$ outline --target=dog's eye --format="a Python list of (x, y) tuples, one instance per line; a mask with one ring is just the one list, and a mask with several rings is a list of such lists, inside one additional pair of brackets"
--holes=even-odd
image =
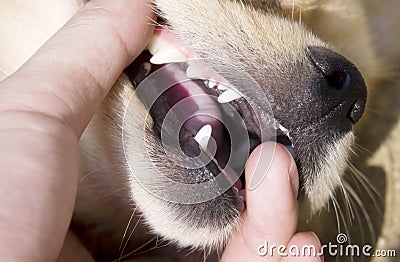
[(349, 77), (345, 72), (341, 71), (334, 71), (334, 72), (329, 74), (325, 74), (325, 77), (330, 87), (335, 88), (333, 89), (339, 90), (343, 89), (346, 85), (348, 81), (348, 77)]

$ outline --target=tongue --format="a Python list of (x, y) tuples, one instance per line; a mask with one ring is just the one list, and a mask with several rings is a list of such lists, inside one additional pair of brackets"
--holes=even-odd
[[(206, 125), (210, 125), (212, 128), (212, 136), (218, 141), (222, 140), (223, 127), (221, 123), (218, 119), (221, 119), (221, 113), (214, 99), (210, 96), (195, 82), (189, 79), (179, 83), (170, 88), (165, 92), (165, 96), (168, 98), (168, 102), (171, 107), (174, 107), (174, 112), (178, 121), (185, 124), (182, 126), (194, 136), (197, 134), (200, 129)], [(173, 64), (165, 68), (165, 77), (174, 78), (178, 81), (182, 79), (187, 79), (186, 74), (177, 64)]]

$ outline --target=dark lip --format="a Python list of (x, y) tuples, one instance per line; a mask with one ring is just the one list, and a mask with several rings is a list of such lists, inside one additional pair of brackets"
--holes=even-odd
[[(259, 130), (260, 126), (252, 122), (256, 122), (253, 118), (258, 118), (258, 121), (268, 121), (267, 127), (272, 124), (269, 122), (268, 117), (263, 119), (259, 115), (256, 117), (254, 116), (255, 112), (250, 110), (252, 109), (250, 105), (248, 105), (250, 109), (243, 108), (243, 106), (246, 107), (246, 100), (242, 98), (238, 99), (240, 100), (235, 100), (229, 103), (238, 111), (241, 111), (244, 119), (246, 120), (246, 125), (249, 124), (248, 129), (250, 136), (253, 136), (252, 144), (250, 145), (251, 149), (249, 155), (255, 147), (262, 143), (259, 137), (258, 137), (260, 133), (256, 133), (258, 128)], [(125, 70), (134, 86), (134, 87), (138, 86), (140, 82), (144, 80), (149, 72), (145, 72), (145, 70), (140, 66), (144, 63), (149, 61), (152, 55), (146, 51), (145, 51)], [(157, 128), (157, 124), (160, 120), (155, 119), (154, 115), (152, 115), (154, 120), (155, 126), (153, 126), (153, 131), (156, 135), (157, 138), (161, 140), (160, 131), (160, 127)], [(221, 94), (216, 90), (208, 88), (202, 83), (201, 86), (207, 92), (211, 92), (210, 95), (217, 95)], [(272, 140), (276, 139), (277, 136), (279, 136), (276, 132), (280, 132), (275, 128), (271, 128), (271, 137), (273, 136)], [(189, 155), (197, 155), (200, 149), (197, 146), (196, 150), (191, 150), (194, 148), (188, 150)], [(150, 73), (155, 71), (159, 69), (165, 65), (152, 65), (152, 69)], [(284, 146), (293, 146), (292, 141), (288, 138), (286, 143), (281, 141)], [(240, 177), (242, 188), (245, 188), (244, 172)], [(216, 171), (216, 168), (211, 166), (206, 166), (206, 168)], [(230, 189), (234, 194), (234, 184)], [(184, 134), (184, 136), (188, 137), (192, 136), (189, 134)], [(242, 112), (247, 109), (247, 114)], [(192, 148), (194, 143), (188, 143), (189, 145), (192, 144)], [(194, 141), (193, 137), (192, 139), (188, 142)], [(250, 122), (248, 123), (247, 119), (250, 119)], [(275, 122), (277, 120), (272, 117)], [(290, 143), (292, 145), (287, 145)], [(283, 136), (281, 133), (280, 136)]]

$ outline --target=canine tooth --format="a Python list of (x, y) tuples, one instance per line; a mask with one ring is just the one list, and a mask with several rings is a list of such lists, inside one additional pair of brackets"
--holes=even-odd
[(221, 103), (227, 103), (233, 101), (242, 97), (242, 95), (234, 90), (233, 89), (229, 89), (225, 91), (218, 97), (218, 102)]
[(154, 34), (151, 39), (146, 48), (152, 55), (154, 55), (160, 50), (163, 45), (166, 45), (165, 41), (162, 40), (158, 35)]
[(163, 47), (162, 49), (158, 50), (156, 54), (152, 56), (151, 60), (150, 58), (150, 63), (155, 64), (162, 64), (178, 62), (182, 62), (186, 61), (186, 55), (178, 49), (174, 48), (167, 48)]
[(201, 148), (205, 151), (207, 150), (207, 146), (209, 141), (211, 137), (212, 131), (212, 126), (210, 125), (205, 125), (199, 130), (194, 139), (197, 141)]

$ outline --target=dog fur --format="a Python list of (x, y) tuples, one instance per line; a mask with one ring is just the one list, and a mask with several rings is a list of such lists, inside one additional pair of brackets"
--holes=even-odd
[[(363, 5), (360, 0), (299, 0), (263, 1), (259, 0), (235, 1), (157, 0), (156, 5), (161, 14), (170, 24), (173, 31), (200, 56), (210, 59), (216, 57), (240, 71), (250, 72), (256, 82), (262, 82), (265, 72), (259, 70), (259, 64), (269, 64), (268, 74), (273, 75), (278, 79), (283, 79), (283, 75), (295, 72), (288, 69), (293, 61), (304, 61), (308, 59), (303, 47), (307, 44), (328, 47), (345, 56), (357, 66), (366, 80), (368, 88), (375, 88), (378, 76), (384, 67), (376, 56)], [(74, 222), (78, 231), (84, 228), (83, 239), (105, 235), (108, 239), (102, 238), (89, 249), (97, 250), (107, 246), (118, 245), (133, 211), (140, 211), (144, 218), (136, 215), (131, 222), (132, 226), (138, 223), (131, 246), (137, 246), (151, 238), (153, 233), (184, 247), (221, 248), (240, 221), (238, 211), (228, 212), (224, 210), (235, 205), (230, 204), (222, 205), (218, 218), (210, 216), (211, 225), (192, 225), (193, 220), (187, 221), (185, 214), (195, 211), (187, 211), (184, 207), (171, 204), (152, 196), (133, 179), (127, 177), (129, 168), (122, 157), (124, 155), (120, 132), (124, 117), (130, 123), (131, 129), (123, 132), (129, 140), (125, 146), (128, 161), (141, 163), (138, 168), (149, 173), (148, 166), (152, 166), (145, 154), (148, 149), (136, 144), (135, 139), (145, 140), (154, 145), (160, 144), (155, 138), (143, 132), (143, 123), (149, 130), (153, 122), (147, 118), (147, 110), (133, 91), (132, 83), (123, 74), (117, 82), (83, 135), (81, 145), (84, 162), (74, 218)], [(5, 77), (17, 69), (50, 36), (73, 14), (82, 3), (72, 0), (58, 1), (41, 0), (34, 3), (23, 1), (2, 3), (0, 35), (5, 41), (0, 42), (0, 77)], [(353, 135), (349, 134), (332, 144), (326, 144), (326, 159), (319, 159), (318, 167), (304, 172), (310, 174), (318, 170), (319, 176), (306, 180), (304, 185), (305, 197), (303, 210), (320, 210), (334, 193), (335, 188), (341, 185), (341, 176), (345, 170)], [(41, 32), (35, 35), (17, 34), (28, 39), (17, 38), (14, 32), (22, 26), (30, 25), (31, 29), (24, 27), (27, 32)], [(232, 60), (232, 53), (237, 54), (241, 59)], [(261, 48), (268, 41), (269, 51)], [(218, 71), (220, 63), (212, 64)], [(135, 110), (130, 107), (131, 102), (136, 105)], [(238, 31), (236, 24), (240, 24), (242, 30)], [(235, 76), (223, 75), (233, 80)], [(44, 10), (37, 6), (48, 6)], [(283, 43), (281, 39), (289, 40)], [(253, 52), (261, 49), (260, 53)]]

